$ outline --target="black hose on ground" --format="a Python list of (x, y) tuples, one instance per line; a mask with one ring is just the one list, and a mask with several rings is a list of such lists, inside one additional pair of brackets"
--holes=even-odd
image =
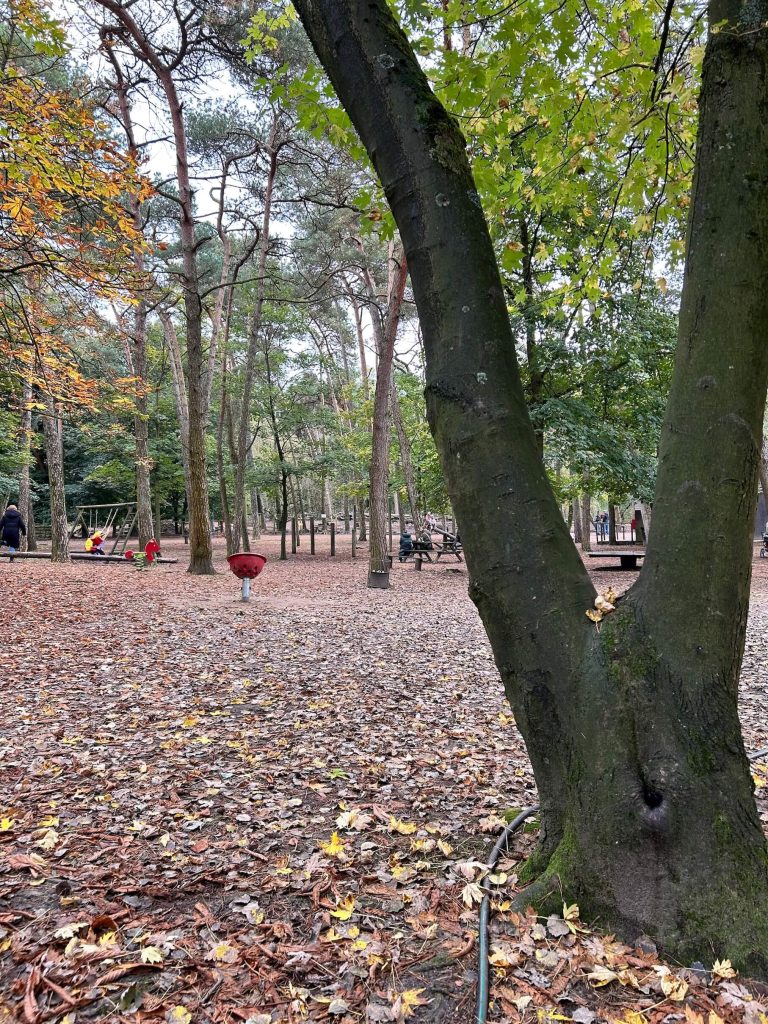
[[(490, 992), (489, 979), (489, 937), (488, 930), (490, 915), (490, 901), (491, 893), (486, 885), (479, 915), (479, 973), (475, 1020), (477, 1024), (486, 1024)], [(537, 805), (523, 811), (504, 829), (492, 850), (488, 863), (489, 869), (493, 870), (503, 850), (507, 848), (509, 840), (529, 818), (541, 808)], [(747, 755), (750, 763), (768, 756), (768, 746)]]
[[(490, 904), (491, 892), (486, 884), (485, 893), (480, 907), (479, 922), (479, 975), (476, 1008), (476, 1024), (485, 1024), (487, 1017), (489, 998), (489, 938), (488, 929), (490, 914)], [(489, 872), (493, 870), (503, 850), (507, 849), (510, 838), (518, 831), (525, 821), (539, 810), (539, 806), (535, 805), (522, 811), (511, 823), (506, 826), (493, 848), (488, 862)]]

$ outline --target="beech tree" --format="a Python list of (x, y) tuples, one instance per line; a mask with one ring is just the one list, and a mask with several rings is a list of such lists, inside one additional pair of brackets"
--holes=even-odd
[(711, 0), (701, 95), (695, 173), (676, 363), (661, 441), (653, 527), (644, 570), (623, 601), (597, 628), (584, 614), (594, 604), (595, 590), (571, 540), (546, 475), (526, 408), (498, 266), (460, 131), (437, 99), (385, 0), (294, 0), (302, 22), (379, 175), (403, 241), (425, 341), (428, 413), (467, 553), (470, 585), (535, 772), (543, 814), (539, 847), (526, 869), (533, 882), (522, 899), (544, 909), (577, 899), (583, 915), (631, 937), (648, 932), (668, 954), (684, 960), (726, 955), (747, 971), (768, 975), (768, 859), (737, 716), (737, 692), (749, 596), (752, 524), (768, 371), (766, 274), (768, 270), (768, 122), (763, 115), (768, 99), (768, 0)]

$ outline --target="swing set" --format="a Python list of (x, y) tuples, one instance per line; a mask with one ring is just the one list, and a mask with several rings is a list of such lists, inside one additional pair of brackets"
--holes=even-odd
[(69, 534), (70, 541), (80, 528), (89, 536), (98, 529), (106, 539), (109, 530), (114, 530), (113, 542), (108, 555), (124, 555), (128, 541), (136, 524), (137, 516), (137, 504), (133, 502), (77, 506), (75, 520)]

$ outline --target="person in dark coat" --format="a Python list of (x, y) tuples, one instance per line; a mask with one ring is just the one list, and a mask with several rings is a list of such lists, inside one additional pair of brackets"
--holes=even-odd
[(413, 552), (413, 544), (412, 535), (407, 531), (400, 534), (399, 551), (399, 561), (402, 562), (406, 560), (409, 555)]
[(20, 546), (20, 539), (21, 535), (26, 536), (26, 526), (22, 517), (15, 504), (9, 504), (0, 522), (0, 542), (8, 546), (11, 554), (10, 562), (13, 561), (13, 555)]

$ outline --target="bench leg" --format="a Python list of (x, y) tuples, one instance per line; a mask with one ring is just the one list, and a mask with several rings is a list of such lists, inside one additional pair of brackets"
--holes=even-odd
[(620, 566), (622, 569), (633, 570), (637, 570), (637, 557), (633, 555), (620, 555)]

